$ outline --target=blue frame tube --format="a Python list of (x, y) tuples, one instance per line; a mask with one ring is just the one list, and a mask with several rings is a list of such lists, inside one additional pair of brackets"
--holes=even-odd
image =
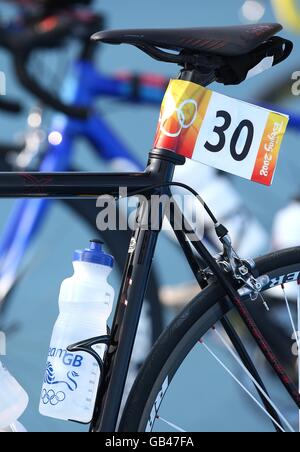
[[(49, 146), (48, 151), (40, 167), (40, 172), (61, 172), (68, 171), (71, 165), (74, 141), (79, 137), (83, 137), (89, 141), (99, 158), (109, 162), (118, 159), (126, 160), (138, 169), (142, 169), (142, 165), (110, 127), (105, 120), (95, 113), (85, 121), (71, 119), (58, 115), (53, 122), (53, 130), (58, 131), (62, 134), (62, 142), (56, 146)], [(38, 233), (45, 220), (51, 206), (51, 201), (46, 199), (17, 200), (0, 240), (0, 261), (1, 265), (0, 280), (0, 302), (11, 288), (18, 275), (22, 261), (32, 241)], [(135, 103), (160, 104), (165, 90), (166, 83), (163, 78), (157, 78), (158, 83), (150, 84), (141, 82), (138, 93), (134, 92), (132, 80), (136, 80), (135, 76), (105, 76), (99, 73), (91, 63), (86, 61), (80, 61), (75, 64), (73, 76), (77, 77), (74, 84), (67, 80), (67, 84), (74, 88), (67, 95), (74, 104), (80, 106), (92, 105), (97, 97), (102, 96), (114, 97), (120, 100)], [(1, 281), (10, 282), (1, 288)]]

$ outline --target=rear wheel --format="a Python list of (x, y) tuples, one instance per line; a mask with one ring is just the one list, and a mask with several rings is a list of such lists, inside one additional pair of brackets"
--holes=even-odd
[[(221, 327), (214, 328), (225, 316), (234, 315), (234, 309), (225, 296), (223, 289), (217, 284), (213, 284), (197, 296), (181, 313), (159, 339), (142, 369), (130, 394), (120, 425), (119, 430), (124, 432), (149, 431), (160, 431), (166, 427), (174, 431), (202, 431), (206, 429), (205, 425), (200, 425), (203, 418), (199, 413), (205, 411), (202, 401), (188, 394), (190, 387), (190, 374), (186, 374), (186, 380), (183, 387), (182, 375), (184, 371), (184, 367), (191, 359), (198, 360), (198, 350), (209, 354), (209, 359), (216, 360), (217, 365), (221, 364), (221, 372), (229, 369), (218, 356), (220, 352), (219, 345), (225, 346), (226, 352), (232, 357), (232, 349)], [(297, 381), (297, 350), (295, 354), (295, 340), (297, 345), (297, 340), (293, 335), (297, 325), (292, 310), (298, 295), (298, 308), (300, 304), (299, 288), (300, 262), (300, 247), (266, 256), (257, 260), (257, 265), (260, 275), (268, 274), (274, 288), (266, 290), (263, 294), (264, 299), (278, 302), (285, 308), (289, 308), (288, 313), (287, 335), (286, 364)], [(272, 307), (269, 313), (264, 309), (263, 315), (257, 308), (258, 301), (254, 302), (249, 300), (245, 302), (266, 335), (266, 339), (270, 342), (274, 331), (268, 331), (268, 321), (279, 312)], [(261, 365), (263, 371), (267, 376), (268, 383), (277, 388), (274, 375), (261, 357), (254, 360), (257, 367)], [(209, 402), (217, 406), (216, 390), (222, 387), (223, 381), (212, 383), (216, 378), (210, 373), (206, 385), (213, 386), (212, 397)], [(196, 367), (195, 361), (191, 369), (197, 375), (199, 386), (203, 386), (203, 397), (206, 393), (204, 374), (208, 369)], [(192, 426), (186, 425), (187, 411), (195, 413), (195, 421), (191, 422)], [(237, 377), (237, 381), (252, 395), (252, 386)], [(295, 419), (283, 424), (284, 429), (300, 428), (293, 423)], [(293, 407), (297, 420), (298, 410), (286, 392), (286, 396)], [(250, 338), (246, 343), (252, 348), (251, 357), (256, 356)], [(287, 421), (288, 411), (285, 405), (281, 414)], [(231, 407), (226, 405), (223, 420), (227, 418)], [(181, 378), (181, 386), (176, 389), (176, 378)], [(184, 411), (183, 405), (186, 399), (190, 403)], [(210, 425), (215, 425), (216, 409)], [(195, 402), (196, 410), (189, 405)], [(167, 404), (171, 404), (173, 409), (169, 410)], [(235, 424), (229, 429), (235, 431)], [(266, 429), (273, 426), (267, 423)], [(217, 347), (217, 354), (213, 351)], [(208, 406), (207, 413), (211, 411)], [(176, 402), (178, 401), (176, 413)]]

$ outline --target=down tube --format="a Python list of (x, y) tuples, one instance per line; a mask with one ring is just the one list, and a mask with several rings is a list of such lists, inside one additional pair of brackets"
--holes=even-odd
[(133, 234), (130, 245), (129, 252), (112, 329), (110, 344), (104, 360), (104, 370), (98, 395), (93, 423), (90, 431), (103, 432), (115, 432), (119, 411), (138, 325), (152, 262), (163, 217), (164, 208), (155, 213), (157, 216), (155, 224), (159, 225), (159, 230), (155, 231), (149, 229), (151, 217), (151, 200), (144, 200), (139, 209), (137, 216), (139, 227)]

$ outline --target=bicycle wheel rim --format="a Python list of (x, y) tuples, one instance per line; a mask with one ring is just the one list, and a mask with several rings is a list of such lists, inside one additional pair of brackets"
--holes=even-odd
[[(120, 424), (119, 431), (126, 432), (141, 432), (150, 431), (149, 426), (153, 420), (153, 416), (157, 414), (160, 406), (177, 372), (185, 359), (197, 342), (219, 321), (234, 307), (226, 300), (224, 292), (218, 284), (214, 284), (197, 296), (182, 312), (159, 339), (138, 377), (131, 393)], [(295, 248), (270, 255), (257, 260), (257, 267), (260, 274), (268, 274), (272, 280), (277, 279), (280, 286), (281, 276), (294, 274), (299, 276), (300, 268), (300, 248)]]

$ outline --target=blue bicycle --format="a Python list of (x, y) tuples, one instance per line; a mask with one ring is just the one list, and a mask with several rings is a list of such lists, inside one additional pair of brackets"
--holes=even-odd
[[(23, 9), (21, 16), (13, 23), (2, 27), (0, 33), (0, 45), (9, 50), (13, 56), (16, 72), (22, 85), (33, 94), (46, 106), (51, 107), (63, 114), (55, 117), (49, 137), (50, 144), (36, 169), (45, 172), (73, 171), (72, 162), (74, 146), (79, 138), (84, 138), (90, 143), (98, 158), (107, 163), (115, 170), (126, 171), (138, 171), (143, 167), (122, 141), (110, 127), (107, 121), (93, 107), (97, 98), (106, 96), (120, 101), (136, 104), (159, 105), (168, 81), (161, 76), (129, 74), (105, 75), (99, 72), (94, 65), (95, 55), (95, 44), (88, 39), (91, 33), (103, 25), (103, 17), (92, 13), (88, 10), (62, 8), (49, 15), (49, 10), (44, 10), (40, 15), (25, 14)], [(45, 221), (53, 202), (45, 200), (21, 200), (17, 202), (0, 240), (0, 303), (3, 309), (20, 276), (20, 269), (26, 254), (33, 240), (39, 232)], [(31, 57), (36, 49), (61, 48), (71, 39), (79, 41), (79, 56), (71, 72), (72, 88), (67, 95), (68, 99), (60, 100), (40, 85), (31, 75), (28, 68)], [(116, 259), (119, 268), (123, 268), (126, 257), (126, 246), (119, 246), (130, 241), (129, 231), (105, 231), (101, 236)], [(158, 294), (158, 284), (153, 271), (147, 297), (151, 306), (153, 342), (162, 330), (162, 314)], [(99, 212), (94, 201), (86, 199), (81, 201), (65, 200), (64, 202), (89, 224), (96, 235), (96, 217)], [(7, 170), (8, 162), (1, 158), (2, 170)], [(3, 156), (14, 147), (5, 145), (7, 151)], [(66, 85), (70, 87), (70, 78), (66, 78)], [(33, 2), (26, 2), (27, 7)]]

